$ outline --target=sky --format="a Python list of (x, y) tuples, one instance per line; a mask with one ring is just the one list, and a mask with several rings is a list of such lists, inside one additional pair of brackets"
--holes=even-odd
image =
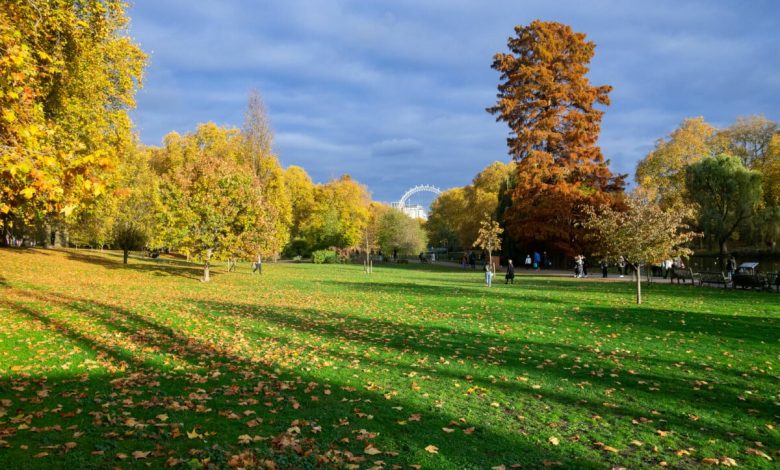
[(325, 182), (346, 173), (368, 186), (375, 200), (394, 201), (415, 184), (430, 184), (443, 189), (466, 185), (479, 171), (493, 161), (510, 161), (505, 145), (509, 129), (484, 110), (494, 103), (499, 76), (490, 66), (494, 54), (506, 51), (506, 42), (516, 25), (526, 25), (536, 19), (567, 23), (597, 44), (589, 76), (593, 85), (612, 85), (611, 104), (605, 111), (599, 143), (614, 172), (633, 174), (637, 162), (687, 117), (702, 116), (714, 126), (727, 126), (739, 116), (759, 114), (780, 121), (780, 1), (596, 0), (592, 1), (460, 0), (267, 0), (137, 0), (129, 10), (131, 35), (150, 56), (142, 90), (137, 94), (137, 108), (132, 114), (143, 143), (158, 146), (167, 132), (191, 133), (202, 122), (241, 127), (249, 93), (257, 89), (266, 104), (275, 135), (274, 149), (283, 166), (302, 165), (316, 182)]

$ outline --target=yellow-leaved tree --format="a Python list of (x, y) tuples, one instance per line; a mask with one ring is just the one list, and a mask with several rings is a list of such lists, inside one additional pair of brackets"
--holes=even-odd
[(134, 104), (134, 95), (140, 84), (146, 57), (127, 35), (126, 3), (120, 0), (93, 0), (73, 1), (59, 0), (47, 2), (12, 1), (3, 3), (0, 15), (0, 115), (0, 224), (5, 235), (33, 224), (57, 224), (92, 203), (106, 191), (123, 149), (132, 144), (132, 126), (127, 112)]

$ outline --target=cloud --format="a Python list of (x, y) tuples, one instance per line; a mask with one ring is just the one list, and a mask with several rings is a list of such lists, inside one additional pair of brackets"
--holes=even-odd
[(425, 183), (446, 187), (466, 185), (480, 169), (495, 160), (508, 160), (505, 142), (509, 130), (483, 110), (494, 102), (499, 75), (489, 67), (494, 53), (504, 51), (513, 27), (540, 18), (568, 23), (598, 45), (589, 73), (592, 83), (613, 85), (612, 105), (605, 109), (600, 145), (616, 172), (633, 173), (636, 162), (686, 117), (702, 115), (713, 124), (726, 125), (740, 115), (762, 113), (771, 119), (780, 119), (780, 55), (775, 53), (780, 12), (771, 2), (744, 3), (664, 0), (642, 3), (619, 0), (577, 1), (548, 1), (394, 0), (361, 1), (277, 0), (258, 3), (253, 1), (191, 2), (187, 0), (138, 1), (131, 10), (131, 33), (151, 55), (145, 87), (138, 95), (138, 108), (133, 114), (144, 143), (155, 144), (171, 129), (186, 133), (205, 120), (240, 127), (249, 90), (257, 88), (264, 97), (276, 135), (276, 150), (284, 165), (303, 165), (318, 182), (349, 173), (368, 186), (380, 200), (395, 200), (411, 185)]
[(372, 145), (372, 155), (379, 157), (394, 157), (398, 156), (405, 157), (412, 157), (419, 154), (423, 149), (422, 143), (415, 139), (411, 138), (402, 138), (400, 139), (390, 139), (382, 141)]

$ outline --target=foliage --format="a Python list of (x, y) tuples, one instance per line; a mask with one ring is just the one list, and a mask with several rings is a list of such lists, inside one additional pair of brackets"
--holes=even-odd
[(264, 266), (264, 276), (233, 274), (216, 267), (213, 284), (192, 283), (201, 274), (197, 265), (167, 259), (139, 260), (124, 268), (119, 253), (66, 250), (49, 251), (0, 249), (3, 277), (0, 303), (1, 468), (206, 468), (212, 463), (235, 468), (299, 468), (306, 456), (324, 467), (371, 466), (380, 458), (385, 468), (482, 469), (497, 467), (593, 469), (619, 467), (640, 469), (666, 462), (667, 468), (705, 468), (704, 459), (733, 458), (741, 468), (774, 469), (780, 436), (776, 426), (777, 342), (780, 319), (779, 294), (652, 284), (644, 305), (630, 305), (631, 283), (523, 275), (522, 287), (498, 285), (484, 290), (481, 275), (456, 269), (416, 264), (376, 267), (374, 276), (360, 276), (361, 265), (280, 264)]
[(302, 231), (312, 247), (319, 248), (333, 247), (344, 248), (358, 247), (363, 239), (364, 230), (368, 221), (370, 197), (367, 188), (345, 175), (340, 178), (315, 187), (314, 205), (308, 217), (302, 223)]
[(285, 170), (284, 179), (290, 199), (292, 216), (290, 231), (293, 238), (305, 238), (304, 227), (306, 222), (312, 215), (315, 205), (315, 186), (309, 176), (303, 168), (296, 166), (290, 166)]
[(500, 227), (499, 223), (492, 218), (487, 212), (481, 222), (477, 237), (473, 245), (474, 246), (488, 251), (488, 259), (492, 261), (492, 253), (501, 249), (502, 240), (501, 236), (504, 231), (504, 229)]
[(285, 172), (281, 167), (277, 157), (272, 153), (272, 143), (273, 137), (266, 109), (258, 92), (254, 90), (249, 96), (244, 125), (241, 133), (243, 141), (243, 147), (239, 161), (251, 168), (258, 180), (262, 195), (266, 203), (265, 208), (268, 213), (265, 235), (257, 250), (277, 257), (289, 240), (292, 221), (292, 206), (288, 187), (285, 183)]
[(419, 221), (410, 217), (398, 209), (387, 209), (381, 216), (379, 220), (378, 235), (378, 243), (385, 254), (390, 254), (397, 250), (399, 256), (417, 255), (421, 252), (426, 251), (427, 239), (425, 232), (422, 228)]
[(76, 210), (87, 206), (104, 193), (122, 151), (132, 140), (132, 126), (127, 112), (134, 104), (134, 94), (140, 83), (145, 56), (126, 34), (125, 4), (118, 0), (86, 0), (81, 2), (60, 1), (44, 2), (13, 1), (4, 3), (0, 16), (0, 107), (0, 224), (4, 232), (15, 225), (69, 216)]
[(123, 249), (123, 263), (127, 264), (129, 251), (142, 249), (147, 241), (146, 231), (135, 223), (131, 222), (117, 222), (113, 229), (112, 238), (118, 248)]
[(656, 201), (664, 208), (682, 208), (689, 205), (689, 196), (686, 189), (686, 170), (688, 166), (708, 156), (718, 154), (725, 146), (716, 129), (705, 121), (702, 117), (685, 119), (677, 130), (671, 133), (668, 138), (657, 141), (654, 149), (642, 160), (637, 164), (635, 179), (645, 196), (651, 200)]
[(607, 205), (597, 209), (588, 208), (589, 217), (584, 227), (593, 232), (591, 236), (596, 240), (593, 254), (616, 263), (621, 256), (635, 268), (637, 287), (636, 296), (637, 304), (641, 304), (641, 267), (656, 264), (675, 257), (686, 256), (692, 253), (687, 244), (696, 236), (684, 222), (688, 215), (685, 211), (672, 209), (663, 210), (656, 202), (635, 195), (626, 199), (624, 210), (615, 210)]
[(729, 146), (728, 153), (739, 156), (746, 167), (753, 169), (766, 165), (771, 152), (771, 141), (780, 130), (778, 123), (770, 120), (763, 116), (757, 115), (756, 116), (738, 117), (735, 123), (723, 131), (724, 137), (728, 140)]
[(170, 166), (170, 172), (164, 175), (162, 194), (165, 208), (162, 213), (165, 231), (162, 238), (172, 247), (179, 249), (204, 261), (204, 280), (208, 280), (211, 259), (245, 258), (260, 252), (266, 241), (267, 212), (259, 181), (250, 169), (241, 164), (239, 134), (233, 130), (220, 128), (211, 123), (199, 127), (196, 133), (184, 137), (172, 136), (167, 141), (169, 150), (167, 158), (176, 158), (176, 163)]
[(515, 163), (493, 162), (476, 175), (471, 184), (461, 188), (455, 188), (444, 192), (433, 202), (428, 220), (426, 224), (426, 229), (431, 244), (438, 245), (444, 241), (448, 247), (470, 247), (477, 236), (480, 226), (480, 219), (473, 214), (496, 214), (499, 198), (502, 188), (515, 170)]
[(312, 262), (315, 264), (335, 264), (341, 262), (337, 252), (333, 250), (318, 250), (313, 252), (312, 253)]
[(724, 155), (709, 157), (687, 167), (687, 189), (692, 201), (698, 205), (699, 213), (699, 224), (705, 235), (717, 241), (720, 249), (721, 263), (725, 263), (725, 255), (727, 251), (727, 243), (740, 226), (756, 215), (762, 196), (762, 177), (760, 172), (746, 168), (739, 157)]
[(508, 40), (509, 53), (496, 53), (492, 67), (501, 73), (497, 103), (487, 110), (509, 125), (511, 135), (507, 140), (509, 152), (517, 162), (517, 180), (512, 192), (513, 203), (506, 214), (508, 231), (519, 241), (544, 240), (556, 249), (568, 254), (576, 253), (584, 242), (584, 233), (581, 225), (584, 219), (583, 206), (611, 204), (615, 196), (621, 193), (624, 185), (622, 176), (616, 177), (612, 175), (597, 143), (603, 112), (595, 108), (595, 104), (608, 105), (610, 86), (592, 86), (586, 76), (596, 45), (585, 40), (585, 34), (573, 32), (570, 27), (559, 23), (535, 20), (531, 25), (514, 27), (516, 35)]

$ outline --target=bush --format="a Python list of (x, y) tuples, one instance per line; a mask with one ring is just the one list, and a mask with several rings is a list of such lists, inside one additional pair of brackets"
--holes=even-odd
[(312, 261), (316, 264), (335, 264), (340, 262), (338, 255), (335, 251), (329, 250), (317, 250), (312, 253)]

